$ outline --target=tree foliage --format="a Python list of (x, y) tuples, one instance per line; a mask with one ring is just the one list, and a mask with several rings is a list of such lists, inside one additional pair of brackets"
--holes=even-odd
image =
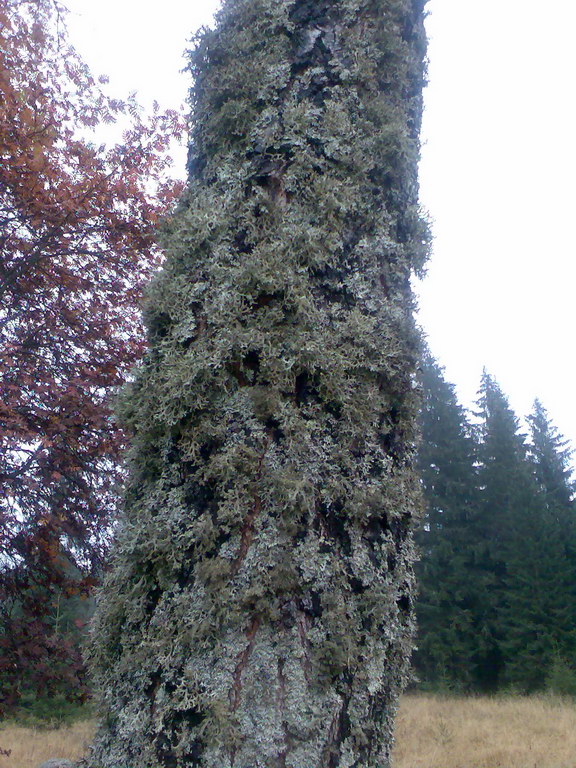
[(477, 684), (487, 689), (496, 689), (503, 679), (506, 661), (503, 649), (507, 587), (512, 569), (512, 559), (523, 546), (523, 540), (533, 515), (538, 514), (537, 488), (527, 458), (526, 436), (520, 432), (520, 422), (510, 407), (508, 400), (493, 377), (484, 371), (481, 382), (477, 415), (480, 419), (477, 450), (480, 515), (482, 522), (481, 536), (476, 543), (481, 560), (485, 579), (481, 586), (483, 611), (481, 629), (473, 658), (475, 663)]
[(544, 495), (547, 507), (559, 509), (570, 507), (574, 492), (574, 486), (570, 462), (572, 453), (568, 445), (568, 441), (563, 439), (554, 425), (540, 400), (536, 399), (531, 413), (528, 417), (531, 439), (529, 449), (529, 456), (532, 462), (534, 475), (539, 488)]
[(441, 368), (428, 352), (423, 361), (421, 375), (423, 394), (420, 422), (422, 436), (418, 463), (423, 485), (425, 508), (424, 524), (418, 535), (421, 553), (418, 569), (419, 596), (417, 608), (419, 631), (415, 664), (419, 675), (424, 679), (460, 687), (469, 685), (474, 676), (469, 654), (478, 641), (479, 597), (484, 586), (482, 575), (472, 543), (481, 533), (481, 521), (479, 516), (476, 466), (476, 448), (466, 411), (458, 404), (453, 385), (445, 381)]
[(522, 690), (537, 690), (543, 687), (556, 667), (563, 666), (565, 676), (574, 675), (576, 654), (576, 521), (567, 444), (559, 434), (540, 401), (536, 400), (532, 412), (527, 419), (530, 429), (530, 442), (528, 446), (528, 463), (532, 476), (532, 504), (526, 505), (523, 530), (508, 559), (504, 621), (505, 637), (503, 644), (507, 660), (505, 682)]
[(464, 690), (494, 690), (507, 686), (524, 692), (542, 689), (561, 667), (568, 675), (576, 652), (575, 637), (576, 534), (569, 465), (569, 450), (538, 400), (529, 418), (530, 439), (521, 433), (519, 421), (495, 379), (484, 372), (474, 423), (457, 402), (452, 386), (445, 382), (440, 367), (429, 358), (423, 368), (424, 406), (422, 414), (423, 439), (420, 460), (427, 510), (426, 523), (420, 534), (422, 557), (420, 566), (419, 651), (415, 659), (418, 672), (426, 683)]
[[(159, 218), (169, 211), (179, 187), (167, 175), (169, 142), (183, 131), (182, 119), (175, 111), (144, 118), (135, 104), (108, 98), (66, 39), (65, 9), (55, 0), (4, 0), (0, 5), (0, 598), (1, 694), (5, 707), (18, 698), (23, 675), (36, 674), (34, 685), (41, 686), (62, 676), (58, 665), (78, 669), (62, 636), (53, 641), (46, 622), (57, 594), (86, 589), (105, 551), (121, 473), (118, 456), (124, 438), (111, 419), (109, 399), (144, 350), (138, 304), (142, 283), (160, 261), (154, 235)], [(121, 119), (126, 127), (122, 142), (108, 147), (94, 145), (91, 138), (97, 126)], [(83, 578), (68, 579), (70, 561), (79, 564)]]

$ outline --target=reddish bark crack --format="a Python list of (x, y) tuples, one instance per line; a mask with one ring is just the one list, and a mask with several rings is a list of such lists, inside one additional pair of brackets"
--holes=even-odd
[(245, 557), (254, 538), (255, 520), (259, 514), (261, 509), (261, 502), (260, 497), (256, 496), (252, 509), (246, 518), (241, 533), (241, 540), (238, 553), (231, 566), (231, 577), (235, 576), (238, 572)]
[(310, 644), (308, 638), (308, 631), (310, 627), (310, 617), (303, 611), (298, 611), (297, 618), (297, 623), (300, 640), (303, 650), (302, 665), (306, 682), (310, 684), (310, 678), (312, 666), (310, 656)]
[[(234, 673), (233, 680), (233, 685), (230, 694), (231, 711), (234, 712), (238, 709), (240, 702), (242, 686), (242, 674), (248, 663), (254, 644), (256, 634), (260, 625), (260, 617), (254, 616), (249, 627), (246, 631), (246, 636), (248, 641), (246, 647), (237, 656), (237, 662)], [(232, 767), (234, 766), (237, 747), (233, 745), (230, 755), (230, 763)]]
[[(234, 577), (238, 572), (246, 556), (254, 538), (255, 526), (255, 521), (261, 510), (261, 500), (257, 492), (254, 493), (254, 502), (251, 509), (244, 522), (241, 532), (241, 539), (238, 553), (231, 566), (231, 577)], [(260, 456), (255, 479), (256, 484), (261, 479), (263, 463), (272, 439), (272, 435), (268, 431), (267, 438), (264, 450)]]
[(247, 664), (252, 651), (256, 634), (260, 624), (260, 618), (255, 616), (252, 620), (250, 625), (246, 632), (248, 642), (244, 650), (239, 653), (237, 657), (237, 662), (234, 674), (233, 687), (230, 695), (232, 711), (236, 711), (240, 703), (241, 689), (242, 688), (241, 681), (242, 674)]

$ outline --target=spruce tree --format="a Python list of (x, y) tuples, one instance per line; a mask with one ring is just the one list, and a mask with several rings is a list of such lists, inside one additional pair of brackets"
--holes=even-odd
[(507, 398), (494, 378), (484, 372), (481, 383), (478, 415), (481, 419), (477, 452), (479, 483), (484, 520), (485, 537), (493, 560), (503, 560), (510, 540), (517, 540), (524, 528), (524, 512), (535, 498), (537, 490), (528, 456), (527, 436), (521, 432), (520, 421), (510, 406)]
[(129, 483), (113, 566), (104, 586), (94, 626), (91, 657), (103, 720), (89, 763), (94, 768), (187, 767), (384, 768), (389, 765), (394, 711), (407, 671), (413, 631), (413, 522), (419, 506), (419, 485), (413, 468), (418, 390), (415, 380), (418, 340), (412, 316), (411, 272), (421, 267), (426, 250), (426, 229), (417, 209), (417, 162), (425, 47), (422, 0), (226, 0), (214, 31), (204, 31), (191, 55), (193, 118), (188, 191), (165, 239), (168, 260), (147, 296), (150, 353), (123, 399), (122, 414), (133, 433)]
[(423, 402), (420, 417), (422, 437), (418, 460), (425, 500), (425, 518), (417, 539), (422, 552), (417, 572), (419, 589), (417, 607), (418, 633), (415, 666), (422, 682), (459, 689), (474, 687), (475, 681), (470, 660), (477, 642), (478, 626), (476, 610), (483, 587), (482, 581), (475, 568), (474, 552), (475, 542), (480, 537), (476, 486), (475, 447), (465, 410), (458, 402), (453, 385), (445, 381), (442, 367), (428, 354), (422, 365)]
[(559, 663), (574, 671), (576, 654), (576, 571), (574, 565), (574, 532), (561, 525), (557, 516), (542, 503), (543, 498), (539, 495), (525, 511), (525, 527), (515, 547), (511, 548), (506, 565), (506, 573), (501, 596), (500, 644), (503, 662), (501, 682), (525, 694), (544, 688), (553, 667)]
[(475, 548), (476, 565), (483, 576), (483, 599), (479, 616), (480, 628), (477, 647), (472, 658), (479, 686), (486, 690), (495, 689), (503, 681), (506, 659), (503, 643), (505, 638), (506, 612), (509, 608), (506, 596), (506, 586), (511, 562), (517, 555), (536, 501), (536, 489), (528, 463), (525, 436), (520, 431), (520, 422), (495, 379), (484, 370), (478, 400), (480, 423), (478, 432), (479, 440), (477, 451), (480, 513), (482, 521), (482, 529)]
[(531, 443), (520, 432), (520, 424), (498, 384), (486, 373), (482, 377), (475, 441), (470, 441), (470, 429), (463, 410), (458, 405), (452, 386), (444, 381), (440, 367), (429, 357), (424, 363), (422, 375), (424, 399), (421, 415), (422, 439), (419, 460), (426, 505), (425, 523), (418, 536), (421, 545), (418, 652), (414, 658), (419, 676), (427, 684), (467, 690), (494, 690), (504, 685), (526, 693), (543, 688), (554, 670), (569, 673), (576, 653), (576, 541), (569, 461), (570, 452), (538, 400), (529, 419)]
[(512, 548), (508, 558), (505, 588), (505, 636), (502, 644), (506, 654), (506, 682), (525, 692), (543, 688), (554, 665), (574, 666), (573, 660), (576, 656), (576, 534), (569, 464), (570, 452), (565, 441), (552, 423), (540, 401), (536, 400), (532, 414), (528, 418), (531, 440), (528, 450), (533, 479), (533, 497), (523, 512), (524, 524), (516, 546)]
[(546, 410), (540, 401), (536, 398), (532, 412), (528, 417), (531, 438), (529, 452), (538, 486), (545, 495), (547, 506), (565, 509), (571, 508), (574, 488), (571, 478), (572, 472), (570, 463), (572, 452), (568, 446), (568, 442), (559, 434), (558, 430), (551, 421)]

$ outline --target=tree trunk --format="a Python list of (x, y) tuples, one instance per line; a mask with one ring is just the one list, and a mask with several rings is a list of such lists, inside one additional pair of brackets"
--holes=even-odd
[(191, 56), (193, 119), (188, 192), (164, 239), (169, 259), (147, 295), (147, 321), (151, 345), (147, 360), (123, 398), (122, 415), (134, 432), (130, 482), (113, 565), (105, 584), (93, 629), (91, 659), (104, 714), (89, 766), (96, 768), (264, 768), (384, 768), (389, 765), (394, 711), (407, 672), (412, 636), (412, 528), (420, 500), (413, 464), (418, 394), (413, 380), (419, 343), (412, 316), (411, 271), (423, 266), (428, 235), (417, 208), (417, 164), (425, 47), (422, 0), (226, 0), (215, 31), (204, 32)]

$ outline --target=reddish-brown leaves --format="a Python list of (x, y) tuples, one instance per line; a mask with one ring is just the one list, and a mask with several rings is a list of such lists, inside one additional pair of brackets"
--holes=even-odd
[[(157, 221), (169, 212), (181, 186), (167, 177), (169, 141), (182, 135), (184, 124), (177, 112), (158, 112), (144, 119), (135, 104), (107, 98), (65, 38), (64, 9), (54, 0), (0, 0), (0, 641), (3, 659), (0, 676), (5, 703), (16, 699), (22, 668), (47, 652), (47, 605), (56, 592), (84, 589), (84, 580), (98, 567), (106, 547), (110, 515), (114, 512), (121, 473), (117, 459), (124, 439), (112, 420), (108, 401), (142, 351), (143, 337), (138, 307), (142, 285), (161, 258), (154, 241)], [(119, 118), (130, 123), (121, 143), (108, 148), (94, 146), (92, 128)], [(70, 562), (81, 568), (70, 580)], [(59, 648), (65, 648), (64, 638), (58, 638)]]

